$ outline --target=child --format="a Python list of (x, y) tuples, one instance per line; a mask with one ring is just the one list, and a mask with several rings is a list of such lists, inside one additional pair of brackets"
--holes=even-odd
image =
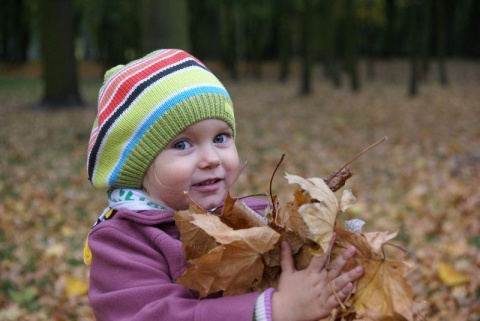
[[(98, 98), (98, 114), (90, 137), (87, 166), (89, 179), (95, 187), (108, 189), (109, 206), (92, 228), (85, 247), (86, 261), (91, 263), (89, 298), (97, 320), (238, 320), (317, 320), (328, 315), (339, 304), (328, 282), (324, 258), (315, 257), (307, 269), (296, 272), (288, 243), (282, 243), (281, 265), (282, 271), (278, 289), (227, 297), (216, 296), (199, 300), (195, 293), (176, 283), (186, 268), (179, 233), (172, 216), (173, 210), (187, 210), (189, 203), (184, 191), (206, 210), (220, 205), (239, 172), (239, 160), (234, 140), (236, 134), (233, 106), (228, 93), (219, 81), (201, 62), (184, 51), (171, 49), (157, 51), (124, 66), (118, 66), (107, 72)], [(329, 274), (334, 290), (342, 301), (352, 289), (352, 282), (361, 276), (363, 269), (357, 268), (341, 275), (341, 271), (348, 259), (355, 255), (355, 248), (349, 248), (331, 264)], [(246, 205), (259, 212), (266, 208), (268, 202), (247, 198)]]

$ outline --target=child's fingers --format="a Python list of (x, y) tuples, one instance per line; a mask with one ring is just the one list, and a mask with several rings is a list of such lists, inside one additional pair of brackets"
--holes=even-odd
[(290, 246), (286, 241), (282, 241), (281, 244), (281, 262), (280, 260), (281, 265), (282, 273), (291, 273), (295, 272), (295, 268), (291, 250)]
[(332, 309), (337, 306), (338, 306), (338, 300), (343, 301), (344, 301), (351, 292), (352, 291), (354, 287), (352, 282), (348, 282), (343, 288), (341, 288), (337, 291), (336, 292), (336, 297), (335, 295), (331, 295), (328, 299), (326, 303)]
[(343, 286), (337, 293), (337, 294), (342, 301), (344, 300), (353, 289), (353, 283), (351, 282), (349, 282)]
[(337, 293), (340, 292), (345, 292), (347, 295), (351, 290), (352, 289), (348, 290), (350, 284), (359, 278), (363, 273), (363, 268), (359, 266), (340, 276), (338, 276), (333, 282), (333, 287)]
[(338, 257), (334, 260), (330, 266), (330, 270), (329, 271), (332, 278), (334, 278), (338, 277), (346, 264), (350, 258), (351, 258), (356, 254), (357, 250), (353, 246), (346, 249), (343, 254)]
[(330, 255), (333, 248), (336, 236), (336, 235), (337, 234), (333, 233), (328, 247), (326, 252), (323, 256), (319, 257), (313, 257), (307, 269), (310, 272), (320, 272), (325, 266), (326, 262), (328, 259)]

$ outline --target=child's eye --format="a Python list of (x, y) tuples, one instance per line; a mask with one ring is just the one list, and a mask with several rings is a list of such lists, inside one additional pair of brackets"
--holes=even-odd
[(217, 144), (222, 143), (224, 143), (228, 140), (228, 136), (225, 134), (222, 134), (218, 135), (214, 138), (213, 142)]
[(183, 150), (187, 149), (191, 147), (191, 145), (188, 141), (184, 140), (176, 142), (173, 146), (174, 149)]

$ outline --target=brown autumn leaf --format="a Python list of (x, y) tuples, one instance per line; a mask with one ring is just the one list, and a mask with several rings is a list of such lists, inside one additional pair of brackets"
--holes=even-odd
[[(189, 223), (193, 220), (192, 213), (193, 208), (191, 206), (191, 210), (179, 211), (174, 212), (173, 216), (177, 226), (178, 226), (182, 240), (182, 249), (187, 260), (197, 258), (206, 253), (217, 246), (217, 244), (212, 236), (209, 235), (203, 230), (197, 226)], [(206, 215), (205, 213), (200, 215)]]
[(316, 243), (321, 246), (325, 252), (328, 247), (328, 245), (333, 235), (335, 220), (332, 220), (332, 216), (336, 216), (336, 212), (334, 215), (323, 207), (322, 203), (313, 203), (304, 205), (299, 208), (299, 212), (301, 216), (307, 225), (309, 229), (309, 234), (308, 238)]
[(221, 261), (223, 256), (224, 248), (223, 246), (219, 245), (200, 257), (188, 261), (190, 266), (176, 281), (176, 283), (181, 284), (190, 289), (198, 292), (201, 299), (212, 293), (214, 293), (222, 290), (222, 284), (218, 286), (218, 281), (220, 278), (215, 274), (210, 273), (212, 270), (217, 269), (220, 271)]
[(310, 235), (308, 227), (298, 211), (299, 207), (305, 204), (309, 204), (312, 199), (309, 194), (304, 191), (300, 190), (296, 190), (294, 193), (294, 200), (286, 204), (278, 210), (278, 213), (275, 217), (275, 224), (281, 228), (285, 227), (288, 231), (289, 230), (293, 231), (302, 241), (302, 243), (306, 242), (307, 238)]
[(365, 314), (360, 317), (357, 317), (353, 320), (358, 321), (409, 321), (401, 315), (397, 314), (395, 314), (392, 316), (385, 315), (378, 313), (374, 311), (369, 310), (365, 312)]
[(264, 266), (262, 259), (263, 255), (273, 248), (281, 236), (271, 228), (266, 226), (235, 230), (222, 223), (217, 216), (211, 215), (191, 214), (193, 218), (191, 224), (196, 225), (214, 238), (220, 245), (198, 258), (188, 261), (190, 265), (177, 282), (191, 289), (198, 291), (201, 298), (222, 290), (226, 296), (248, 292), (258, 287), (262, 281)]
[(398, 232), (398, 231), (394, 232), (382, 231), (380, 232), (376, 232), (362, 233), (362, 235), (366, 240), (373, 250), (377, 253), (379, 253), (383, 245), (397, 236)]
[(460, 285), (469, 282), (469, 279), (467, 275), (459, 271), (453, 266), (445, 262), (440, 262), (437, 268), (437, 272), (438, 276), (442, 282), (444, 284), (451, 287)]
[(324, 251), (326, 251), (333, 234), (333, 230), (339, 210), (339, 202), (337, 198), (327, 185), (323, 179), (317, 178), (313, 178), (305, 179), (299, 176), (286, 174), (287, 181), (291, 184), (294, 183), (298, 184), (309, 194), (311, 198), (317, 201), (312, 203), (303, 205), (299, 207), (298, 212), (307, 226), (309, 231), (308, 238), (320, 245)]
[(308, 267), (313, 256), (320, 256), (324, 254), (323, 249), (317, 244), (312, 241), (308, 241), (308, 242), (304, 244), (298, 252), (298, 253), (294, 255), (294, 260), (295, 266), (297, 270), (302, 270)]
[(355, 246), (359, 250), (357, 254), (345, 268), (346, 271), (357, 265), (361, 265), (364, 269), (364, 275), (357, 281), (356, 286), (355, 294), (352, 298), (353, 302), (353, 307), (358, 317), (368, 320), (404, 320), (413, 321), (413, 291), (406, 281), (404, 276), (411, 268), (403, 262), (399, 261), (388, 260), (382, 257), (370, 244), (374, 239), (373, 245), (380, 248), (382, 244), (391, 239), (393, 234), (383, 233), (371, 233), (368, 238), (363, 234), (352, 233), (338, 228), (336, 231), (337, 236), (336, 245), (334, 249), (335, 256), (340, 255), (341, 251), (351, 245)]
[(355, 204), (356, 200), (356, 199), (351, 190), (350, 189), (346, 189), (344, 190), (343, 190), (341, 199), (340, 204), (340, 210), (341, 212), (345, 212), (346, 210)]
[(246, 243), (255, 251), (262, 254), (273, 248), (273, 246), (278, 240), (280, 235), (267, 225), (259, 227), (254, 227), (243, 229), (239, 229), (235, 230), (229, 227), (221, 221), (219, 217), (213, 215), (191, 214), (193, 219), (190, 223), (197, 226), (203, 230), (209, 235), (215, 238), (218, 243), (226, 245), (235, 241), (242, 241)]
[(405, 282), (404, 275), (411, 269), (408, 265), (400, 261), (378, 260), (369, 259), (363, 261), (364, 275), (357, 283), (357, 288), (354, 299), (354, 306), (358, 316), (365, 316), (369, 313), (375, 313), (380, 315), (395, 318), (391, 320), (404, 320), (413, 321), (413, 314), (412, 310), (413, 304), (413, 292), (409, 285)]
[(228, 192), (222, 207), (220, 215), (222, 221), (227, 225), (236, 229), (243, 229), (253, 227), (258, 227), (266, 225), (267, 223), (266, 219), (263, 218), (253, 210), (247, 206), (242, 201), (232, 197)]
[(347, 166), (338, 171), (333, 173), (323, 179), (331, 190), (334, 192), (338, 190), (344, 186), (347, 180), (355, 175), (355, 173), (351, 171), (349, 167)]

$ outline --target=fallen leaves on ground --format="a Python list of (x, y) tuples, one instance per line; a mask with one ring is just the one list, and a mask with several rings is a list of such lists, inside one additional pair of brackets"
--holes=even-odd
[[(241, 159), (249, 162), (236, 184), (232, 195), (245, 195), (268, 191), (269, 179), (282, 153), (287, 155), (279, 171), (293, 173), (303, 177), (318, 177), (331, 172), (365, 146), (386, 135), (390, 139), (350, 165), (356, 175), (348, 180), (345, 189), (351, 189), (358, 201), (345, 212), (346, 218), (360, 217), (366, 221), (364, 231), (400, 231), (394, 241), (407, 250), (404, 259), (413, 268), (406, 276), (416, 298), (426, 302), (423, 312), (427, 321), (465, 320), (476, 321), (480, 319), (480, 154), (479, 63), (464, 61), (449, 61), (448, 66), (450, 85), (444, 87), (436, 83), (434, 69), (416, 98), (407, 98), (408, 64), (402, 60), (375, 63), (377, 79), (363, 79), (361, 91), (352, 94), (347, 87), (335, 88), (316, 71), (312, 96), (299, 97), (297, 75), (286, 83), (277, 83), (277, 69), (266, 66), (263, 80), (243, 78), (235, 82), (220, 75), (235, 104), (238, 133), (236, 141)], [(88, 108), (52, 112), (38, 111), (26, 106), (41, 99), (41, 88), (38, 81), (27, 77), (25, 89), (0, 88), (0, 320), (94, 320), (85, 294), (67, 295), (68, 277), (88, 282), (88, 270), (82, 260), (83, 243), (90, 227), (106, 205), (106, 196), (88, 184), (85, 168), (87, 141), (95, 114), (95, 100), (101, 82), (89, 80), (82, 89)], [(316, 248), (301, 249), (302, 241), (290, 233), (286, 233), (297, 252), (296, 265), (302, 267)], [(290, 199), (295, 192), (277, 176), (272, 184), (279, 199)], [(384, 247), (387, 258), (397, 257), (399, 249)], [(276, 275), (278, 268), (268, 267), (269, 276)], [(278, 258), (273, 255), (267, 259), (273, 265)]]

